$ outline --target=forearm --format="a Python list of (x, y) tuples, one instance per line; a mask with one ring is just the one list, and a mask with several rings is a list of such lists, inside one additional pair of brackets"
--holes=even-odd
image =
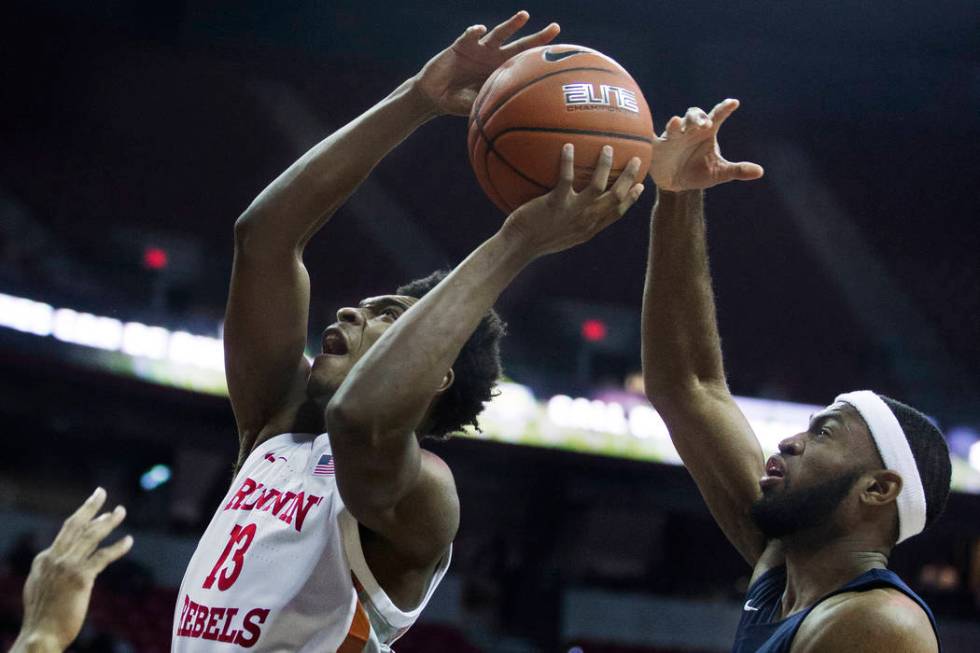
[(394, 437), (415, 431), (436, 391), (466, 342), (503, 290), (534, 257), (520, 241), (504, 229), (480, 246), (437, 286), (401, 317), (353, 368), (331, 402), (330, 416), (358, 425), (358, 431)]
[(411, 78), (403, 83), (388, 96), (357, 118), (336, 131), (311, 149), (285, 171), (260, 193), (239, 219), (236, 228), (239, 236), (248, 235), (250, 241), (259, 242), (264, 249), (279, 246), (295, 249), (304, 247), (308, 241), (359, 185), (383, 157), (421, 125), (435, 115), (431, 105), (416, 88)]
[(675, 193), (660, 191), (652, 216), (650, 246), (642, 312), (642, 356), (644, 376), (647, 392), (653, 400), (687, 388), (696, 383), (724, 382), (724, 370), (708, 261), (702, 191), (690, 191)]

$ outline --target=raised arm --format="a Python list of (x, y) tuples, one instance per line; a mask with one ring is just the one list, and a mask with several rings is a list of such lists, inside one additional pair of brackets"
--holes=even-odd
[(319, 143), (274, 180), (250, 205), (235, 224), (235, 255), (225, 325), (226, 373), (231, 400), (239, 430), (243, 456), (263, 437), (291, 428), (297, 408), (303, 402), (309, 367), (303, 355), (306, 344), (310, 290), (309, 277), (302, 260), (305, 245), (389, 151), (427, 120), (439, 114), (465, 114), (486, 77), (507, 58), (523, 50), (546, 43), (559, 32), (556, 24), (507, 45), (501, 44), (528, 21), (527, 12), (520, 12), (488, 33), (483, 26), (472, 26), (448, 48), (437, 55), (417, 74), (372, 108)]
[(761, 494), (758, 482), (764, 471), (763, 453), (754, 433), (729, 393), (725, 377), (707, 255), (702, 189), (735, 179), (749, 180), (762, 176), (762, 169), (754, 163), (730, 163), (720, 156), (716, 136), (721, 124), (739, 106), (735, 100), (726, 100), (706, 115), (701, 109), (690, 109), (684, 118), (673, 117), (655, 143), (651, 174), (658, 186), (658, 200), (653, 213), (649, 257), (642, 312), (642, 356), (646, 394), (666, 422), (672, 440), (721, 529), (749, 563), (755, 565), (764, 550), (765, 540), (749, 518), (750, 505)]
[(556, 190), (517, 209), (495, 235), (481, 245), (445, 279), (400, 317), (356, 364), (328, 405), (327, 423), (337, 463), (337, 481), (346, 506), (360, 523), (388, 538), (395, 547), (422, 561), (441, 553), (454, 536), (458, 512), (454, 493), (446, 490), (452, 478), (442, 464), (424, 463), (415, 432), (451, 370), (460, 350), (505, 287), (535, 258), (582, 243), (623, 215), (643, 190), (635, 181), (639, 161), (634, 159), (609, 191), (604, 191), (612, 162), (612, 151), (608, 148), (601, 154), (591, 186), (579, 193), (573, 192), (573, 150), (566, 144), (562, 154), (561, 180)]
[(235, 224), (235, 252), (224, 331), (226, 377), (243, 449), (246, 454), (264, 431), (289, 431), (290, 409), (295, 409), (303, 395), (309, 368), (305, 356), (310, 289), (309, 276), (301, 258), (307, 242), (360, 183), (383, 156), (433, 114), (414, 84), (405, 82), (388, 97), (311, 149), (277, 178), (250, 205)]

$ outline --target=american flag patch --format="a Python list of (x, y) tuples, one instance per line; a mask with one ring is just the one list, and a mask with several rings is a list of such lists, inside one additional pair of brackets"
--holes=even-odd
[(331, 476), (335, 474), (335, 466), (333, 458), (331, 454), (322, 454), (313, 471), (313, 475), (327, 476)]

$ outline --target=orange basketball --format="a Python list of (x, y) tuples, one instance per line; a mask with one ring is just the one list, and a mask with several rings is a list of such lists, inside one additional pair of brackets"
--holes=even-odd
[(531, 49), (510, 59), (489, 77), (475, 100), (469, 119), (468, 147), (471, 164), (484, 191), (499, 208), (508, 213), (529, 200), (548, 192), (558, 181), (561, 145), (569, 142), (575, 145), (575, 190), (581, 190), (589, 181), (602, 146), (608, 144), (614, 148), (614, 161), (609, 183), (613, 182), (631, 158), (637, 155), (642, 161), (638, 182), (645, 177), (650, 164), (653, 129), (651, 114), (641, 91), (629, 73), (610, 57), (586, 47), (574, 45), (552, 45)]

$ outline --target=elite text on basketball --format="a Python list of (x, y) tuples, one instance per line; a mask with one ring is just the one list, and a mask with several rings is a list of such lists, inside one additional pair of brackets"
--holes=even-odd
[(597, 109), (617, 110), (639, 113), (639, 108), (636, 95), (633, 91), (619, 87), (605, 84), (600, 84), (597, 91), (596, 86), (590, 83), (575, 83), (562, 85), (566, 110)]

